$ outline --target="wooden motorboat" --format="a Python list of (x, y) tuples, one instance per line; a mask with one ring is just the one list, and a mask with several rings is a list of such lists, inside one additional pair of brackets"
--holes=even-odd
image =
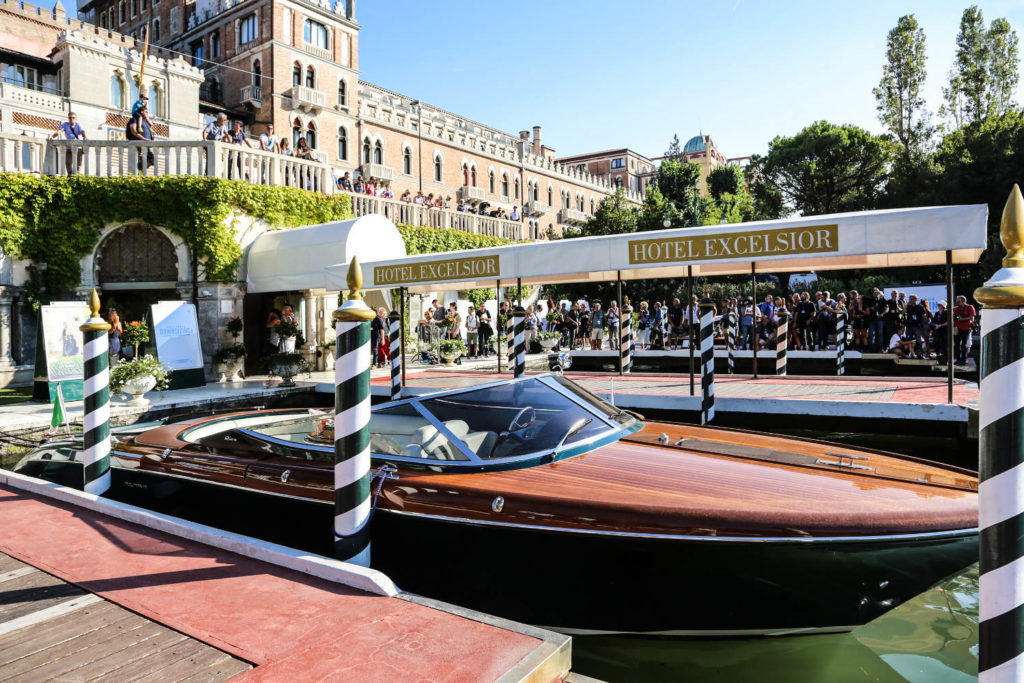
[[(977, 478), (969, 471), (912, 458), (821, 442), (707, 427), (649, 422), (607, 403), (560, 376), (542, 375), (408, 399), (375, 407), (371, 424), (376, 496), (372, 530), (372, 563), (405, 590), (570, 633), (641, 633), (686, 636), (795, 633), (847, 629), (865, 623), (977, 560)], [(112, 497), (312, 551), (330, 550), (333, 485), (331, 415), (324, 410), (244, 411), (194, 419), (147, 430), (114, 446)], [(18, 470), (69, 485), (81, 481), (76, 443), (55, 441), (24, 457)]]

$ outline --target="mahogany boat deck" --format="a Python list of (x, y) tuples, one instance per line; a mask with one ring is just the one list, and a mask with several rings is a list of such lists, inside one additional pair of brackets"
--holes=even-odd
[(0, 680), (87, 680), (106, 674), (117, 680), (235, 680), (250, 681), (338, 679), (366, 681), (427, 680), (550, 680), (566, 671), (545, 675), (554, 660), (566, 661), (567, 644), (543, 640), (534, 629), (496, 620), (481, 621), (479, 613), (447, 611), (403, 597), (378, 596), (57, 501), (5, 484), (0, 485), (0, 512), (4, 521), (0, 542), (0, 644)]

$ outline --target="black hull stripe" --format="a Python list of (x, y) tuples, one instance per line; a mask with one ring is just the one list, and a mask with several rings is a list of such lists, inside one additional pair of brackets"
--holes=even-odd
[(335, 489), (334, 494), (334, 504), (336, 513), (342, 513), (354, 509), (368, 499), (370, 494), (370, 477), (368, 472), (367, 474), (339, 489)]
[(109, 456), (104, 456), (99, 460), (85, 466), (84, 471), (85, 482), (90, 482), (94, 481), (102, 476), (110, 470), (110, 460)]
[(1024, 358), (1024, 315), (986, 333), (982, 340), (982, 378), (986, 377), (997, 370), (1023, 358)]
[(980, 542), (980, 570), (982, 574), (998, 569), (1024, 556), (1024, 512), (1015, 516), (981, 530), (979, 538)]
[(368, 448), (370, 441), (370, 433), (368, 427), (360, 429), (353, 433), (337, 438), (335, 442), (335, 454), (334, 463), (337, 464), (353, 458)]
[(1021, 463), (1022, 457), (1018, 449), (1010, 448), (1010, 444), (1024, 444), (1024, 407), (1018, 408), (983, 428), (980, 433), (980, 463), (979, 480), (985, 481), (1013, 468)]
[(1020, 605), (995, 617), (981, 622), (979, 626), (979, 672), (983, 672), (996, 667), (1009, 661), (1024, 652), (1024, 605)]

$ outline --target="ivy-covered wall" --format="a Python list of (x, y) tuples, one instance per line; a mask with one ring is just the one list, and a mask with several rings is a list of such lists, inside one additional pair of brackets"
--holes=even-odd
[(408, 255), (473, 249), (497, 246), (512, 243), (511, 240), (488, 236), (468, 233), (452, 229), (438, 229), (429, 227), (400, 224), (398, 228), (403, 238)]

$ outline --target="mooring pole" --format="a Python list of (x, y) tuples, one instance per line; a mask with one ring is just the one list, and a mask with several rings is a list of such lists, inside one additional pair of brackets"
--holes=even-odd
[(620, 314), (619, 363), (620, 371), (620, 375), (630, 373), (632, 368), (632, 309), (627, 296), (621, 301)]
[[(618, 339), (614, 338), (614, 332), (609, 327), (609, 349), (618, 349), (618, 360), (617, 362), (619, 375), (623, 375), (625, 372), (622, 355), (621, 344), (621, 334)], [(622, 307), (623, 303), (622, 288), (621, 271), (617, 271), (616, 300), (619, 306), (619, 331), (621, 332), (622, 318)]]
[(347, 276), (348, 298), (334, 313), (336, 338), (334, 456), (334, 551), (336, 558), (369, 567), (370, 555), (369, 519), (371, 511), (370, 498), (370, 438), (369, 425), (371, 414), (370, 381), (370, 322), (375, 315), (362, 299), (360, 290), (363, 280), (358, 258), (352, 257)]
[(399, 311), (401, 316), (400, 321), (400, 332), (401, 336), (400, 343), (400, 352), (402, 357), (401, 370), (401, 386), (406, 387), (406, 368), (405, 364), (406, 350), (406, 327), (405, 322), (407, 309), (406, 304), (406, 287), (399, 287), (399, 296), (400, 306)]
[(702, 396), (701, 411), (701, 424), (709, 424), (715, 417), (714, 395), (714, 336), (713, 332), (714, 312), (713, 303), (709, 297), (704, 297), (700, 303), (700, 331), (701, 365), (702, 372), (701, 377)]
[(494, 337), (497, 360), (497, 371), (499, 375), (502, 371), (502, 356), (500, 348), (501, 335), (506, 332), (501, 328), (499, 319), (501, 314), (502, 293), (501, 290), (501, 279), (496, 281), (496, 314), (493, 323), (492, 329), (494, 332)]
[(514, 347), (513, 354), (513, 373), (515, 378), (522, 377), (525, 373), (525, 319), (526, 311), (518, 302), (512, 312), (513, 328), (512, 326)]
[(390, 396), (393, 401), (401, 398), (403, 357), (400, 340), (401, 332), (401, 315), (397, 310), (393, 310), (389, 317), (389, 340), (391, 375), (391, 385)]
[(787, 370), (788, 325), (789, 311), (784, 307), (777, 311), (778, 325), (776, 332), (776, 370), (775, 374), (778, 376), (787, 376)]
[(979, 616), (979, 683), (999, 683), (1024, 679), (1024, 561), (1024, 547), (1021, 543), (1021, 520), (1024, 515), (1024, 198), (1016, 184), (1006, 204), (1002, 217), (1000, 236), (1007, 253), (1000, 268), (973, 296), (983, 305), (980, 377), (979, 448), (980, 461), (979, 482), (980, 579)]
[(845, 373), (845, 357), (846, 335), (846, 319), (847, 315), (844, 306), (840, 305), (840, 309), (837, 313), (836, 318), (836, 372), (837, 376), (843, 376)]
[(757, 353), (759, 342), (759, 329), (757, 312), (758, 312), (757, 290), (756, 273), (756, 262), (751, 262), (752, 289), (752, 297), (753, 307), (752, 316), (753, 326), (751, 339), (752, 343), (753, 356), (752, 379), (758, 379)]
[(84, 492), (102, 496), (110, 487), (110, 452), (111, 448), (109, 422), (109, 351), (108, 332), (111, 326), (100, 316), (100, 301), (97, 291), (93, 289), (90, 298), (90, 317), (79, 328), (83, 334), (84, 384), (83, 446), (82, 457), (84, 480)]
[(727, 358), (727, 373), (731, 375), (735, 373), (735, 362), (734, 353), (735, 349), (736, 327), (738, 323), (737, 316), (737, 312), (734, 307), (729, 309), (726, 319), (726, 336)]
[(688, 334), (690, 395), (695, 395), (695, 378), (694, 367), (695, 357), (694, 348), (695, 336), (694, 332), (692, 303), (693, 297), (693, 284), (692, 265), (688, 267), (688, 285), (687, 304), (685, 310), (685, 314), (687, 318), (686, 322)]
[(953, 317), (954, 299), (952, 251), (946, 250), (946, 278), (947, 300), (946, 314), (947, 320), (946, 339), (947, 355), (947, 403), (952, 404), (953, 399), (955, 375), (954, 360), (955, 356), (954, 349), (954, 322)]

